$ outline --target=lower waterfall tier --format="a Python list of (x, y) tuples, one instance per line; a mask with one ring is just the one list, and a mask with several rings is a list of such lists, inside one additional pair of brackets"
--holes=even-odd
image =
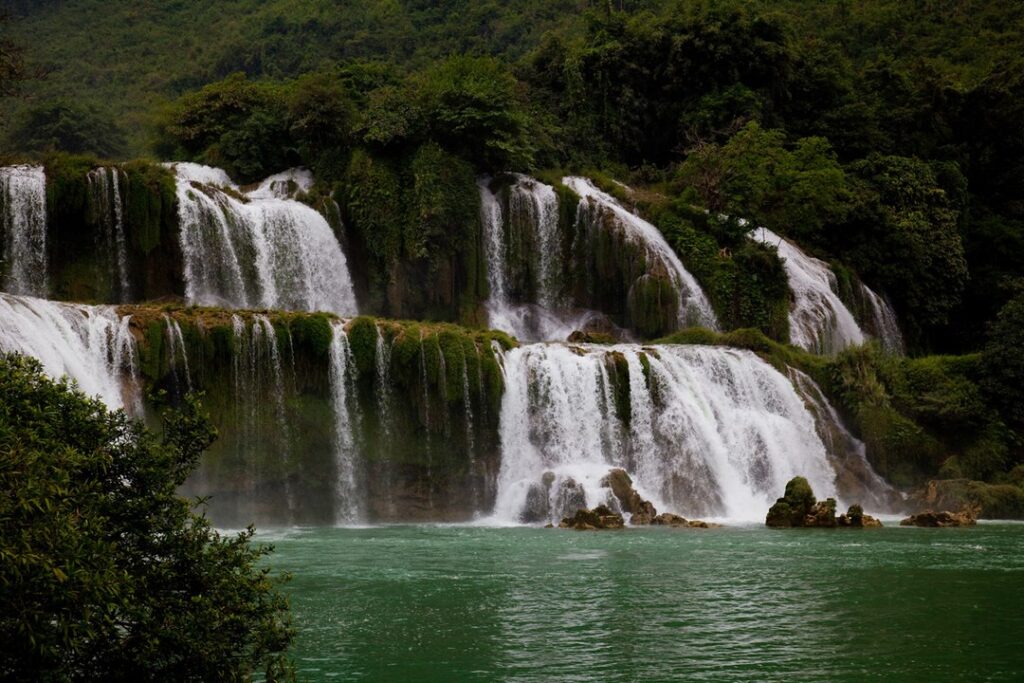
[[(501, 332), (475, 331), (451, 325), (356, 318), (344, 320), (331, 315), (150, 306), (92, 307), (1, 295), (0, 349), (39, 357), (49, 374), (70, 376), (84, 391), (145, 418), (197, 391), (217, 427), (220, 436), (186, 487), (187, 494), (209, 496), (209, 516), (221, 525), (351, 523), (389, 521), (463, 521), (485, 517), (501, 523), (555, 520), (575, 506), (593, 506), (609, 498), (601, 481), (612, 467), (625, 468), (642, 494), (663, 510), (679, 514), (758, 519), (791, 476), (803, 474), (821, 494), (882, 505), (891, 489), (867, 465), (863, 445), (845, 431), (817, 385), (802, 373), (796, 383), (751, 352), (725, 346), (518, 344)], [(538, 486), (544, 491), (537, 516)]]

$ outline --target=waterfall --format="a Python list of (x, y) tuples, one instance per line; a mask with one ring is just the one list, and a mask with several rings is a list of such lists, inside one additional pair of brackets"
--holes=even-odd
[(308, 169), (300, 168), (294, 168), (268, 177), (259, 184), (256, 189), (246, 193), (250, 199), (294, 199), (298, 193), (308, 193), (314, 185), (314, 179), (312, 174)]
[(856, 501), (868, 509), (886, 512), (898, 511), (902, 498), (898, 491), (877, 474), (867, 459), (866, 445), (848, 430), (816, 382), (805, 373), (794, 368), (789, 368), (788, 373), (795, 387), (815, 417), (819, 434), (826, 445), (829, 456), (838, 474), (836, 484), (839, 495), (848, 500)]
[[(693, 346), (606, 346), (528, 345), (505, 353), (506, 387), (500, 418), (501, 463), (494, 517), (507, 522), (552, 520), (572, 512), (574, 506), (606, 503), (609, 493), (600, 483), (611, 467), (622, 467), (633, 475), (638, 492), (661, 509), (689, 516), (711, 515), (759, 521), (793, 475), (806, 476), (820, 497), (835, 496), (837, 473), (816, 430), (815, 420), (788, 379), (749, 351)], [(540, 519), (526, 505), (539, 499), (544, 503)]]
[(905, 348), (904, 341), (895, 312), (886, 300), (865, 285), (861, 284), (861, 292), (870, 309), (873, 331), (880, 342), (884, 351), (896, 355), (903, 355)]
[(55, 379), (67, 376), (87, 395), (97, 397), (112, 409), (124, 408), (133, 415), (141, 416), (141, 398), (138, 390), (136, 349), (127, 318), (119, 318), (113, 307), (64, 304), (28, 297), (0, 294), (0, 351), (20, 353), (38, 359), (49, 376)]
[[(169, 364), (178, 393), (191, 393), (193, 389), (191, 374), (188, 358), (187, 350), (179, 323), (168, 315), (164, 314), (165, 323), (168, 346), (168, 356)], [(179, 356), (183, 364), (185, 392), (181, 392), (182, 383), (178, 370), (178, 362)]]
[[(751, 239), (776, 247), (783, 263), (794, 299), (789, 315), (790, 339), (792, 344), (815, 353), (835, 354), (847, 347), (864, 343), (867, 337), (853, 314), (837, 294), (838, 286), (836, 277), (828, 263), (808, 255), (791, 242), (764, 227), (753, 230), (750, 234)], [(860, 290), (871, 311), (873, 330), (887, 352), (902, 353), (903, 341), (895, 314), (885, 300), (861, 283)]]
[(658, 228), (630, 212), (611, 196), (597, 188), (590, 180), (579, 177), (565, 177), (562, 182), (580, 197), (579, 217), (589, 220), (591, 225), (604, 223), (596, 219), (598, 215), (611, 216), (627, 241), (641, 246), (645, 251), (648, 262), (646, 277), (667, 275), (678, 298), (678, 327), (698, 325), (717, 330), (717, 321), (709, 301), (693, 275), (687, 271), (674, 251), (666, 241)]
[(115, 284), (113, 294), (114, 298), (122, 304), (132, 300), (129, 281), (129, 268), (124, 220), (124, 209), (121, 191), (120, 169), (113, 167), (109, 168), (101, 167), (89, 171), (87, 178), (92, 202), (93, 222), (103, 230), (101, 247), (112, 261), (112, 280)]
[(529, 226), (533, 233), (531, 241), (535, 248), (537, 272), (535, 276), (536, 298), (540, 306), (551, 309), (563, 306), (560, 275), (564, 265), (560, 245), (558, 200), (554, 188), (522, 174), (514, 174), (515, 182), (509, 189), (509, 203), (510, 223)]
[(792, 344), (815, 353), (834, 354), (849, 346), (865, 343), (865, 336), (853, 315), (836, 293), (838, 287), (836, 278), (828, 263), (809, 256), (789, 241), (765, 228), (758, 228), (751, 233), (752, 238), (777, 248), (787, 274), (789, 285), (794, 297), (789, 316), (790, 338)]
[(378, 325), (375, 352), (376, 382), (375, 390), (377, 398), (378, 420), (380, 427), (380, 435), (382, 444), (386, 445), (390, 436), (391, 390), (389, 375), (390, 371), (392, 347), (385, 339), (380, 327)]
[(47, 293), (47, 246), (46, 179), (43, 166), (10, 166), (0, 168), (0, 231), (3, 241), (2, 261), (0, 261), (0, 281), (5, 291), (15, 294), (44, 297)]
[(356, 431), (358, 422), (357, 401), (355, 394), (356, 369), (343, 322), (337, 321), (332, 324), (332, 341), (330, 349), (330, 383), (335, 422), (336, 498), (338, 502), (335, 521), (340, 524), (357, 521), (361, 513), (361, 498), (358, 485), (357, 466)]
[(274, 182), (246, 195), (220, 170), (187, 163), (172, 164), (176, 173), (186, 296), (191, 303), (239, 308), (267, 308), (310, 311), (327, 311), (345, 315), (357, 313), (354, 292), (346, 258), (326, 219), (309, 206), (293, 200), (278, 198)]

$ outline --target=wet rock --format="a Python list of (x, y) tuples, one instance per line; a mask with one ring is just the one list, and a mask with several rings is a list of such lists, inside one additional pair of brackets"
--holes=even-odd
[(605, 505), (599, 505), (591, 510), (584, 508), (579, 508), (572, 518), (564, 518), (559, 525), (559, 528), (570, 528), (578, 530), (619, 529), (624, 528), (624, 520), (622, 516), (615, 513)]
[(900, 526), (910, 526), (940, 528), (970, 526), (976, 524), (977, 514), (975, 509), (966, 509), (959, 512), (941, 511), (942, 512), (927, 511), (913, 515), (901, 521)]
[(556, 515), (564, 515), (568, 514), (572, 511), (587, 508), (586, 494), (583, 486), (570, 476), (558, 483), (555, 499), (555, 506), (552, 513)]
[(720, 524), (706, 522), (701, 520), (688, 520), (674, 513), (663, 513), (658, 515), (652, 520), (651, 524), (655, 526), (669, 526), (675, 528), (700, 528), (704, 529), (715, 528), (721, 528)]
[(810, 516), (816, 504), (816, 499), (808, 481), (803, 477), (795, 477), (787, 483), (783, 497), (779, 498), (766, 515), (766, 526), (778, 528), (799, 527), (805, 526), (806, 518)]
[(837, 520), (837, 525), (841, 527), (860, 528), (879, 528), (883, 526), (880, 520), (864, 513), (861, 505), (852, 505), (845, 514), (839, 516)]
[(520, 515), (520, 522), (527, 524), (533, 524), (542, 522), (550, 518), (550, 501), (548, 488), (539, 483), (534, 483), (528, 490), (524, 507)]
[(632, 481), (627, 472), (620, 468), (611, 469), (601, 482), (602, 486), (610, 488), (613, 494), (618, 500), (623, 512), (631, 514), (630, 524), (634, 526), (649, 525), (657, 515), (657, 511), (653, 504), (643, 499), (635, 489)]

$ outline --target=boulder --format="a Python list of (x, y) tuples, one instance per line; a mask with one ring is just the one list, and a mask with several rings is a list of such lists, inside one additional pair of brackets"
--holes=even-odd
[(778, 499), (768, 512), (766, 518), (766, 526), (781, 528), (805, 526), (807, 518), (812, 515), (812, 511), (816, 504), (816, 499), (806, 478), (797, 476), (787, 483), (783, 497)]
[(879, 520), (863, 513), (863, 508), (859, 505), (852, 505), (845, 514), (839, 516), (837, 520), (837, 525), (841, 527), (860, 528), (879, 528), (883, 526)]
[(619, 529), (624, 528), (624, 520), (622, 516), (615, 513), (605, 505), (599, 505), (591, 510), (584, 508), (579, 508), (572, 518), (563, 518), (558, 528), (570, 528), (578, 530)]
[(721, 525), (700, 520), (687, 520), (680, 516), (673, 513), (663, 513), (658, 515), (652, 520), (651, 524), (657, 526), (669, 526), (675, 528), (701, 528), (705, 529), (712, 528), (721, 528)]
[(611, 470), (601, 481), (601, 485), (609, 488), (618, 500), (623, 512), (631, 514), (630, 524), (635, 526), (651, 524), (653, 519), (657, 516), (657, 511), (651, 502), (644, 500), (635, 489), (632, 481), (627, 472), (619, 467)]
[(587, 501), (584, 486), (571, 477), (567, 477), (558, 484), (556, 492), (554, 508), (551, 512), (552, 516), (569, 514), (572, 511), (586, 508)]
[(536, 483), (531, 485), (528, 490), (524, 507), (520, 515), (520, 521), (525, 524), (533, 524), (542, 522), (550, 518), (550, 503), (549, 488), (540, 483)]
[(900, 526), (910, 526), (940, 528), (970, 526), (976, 524), (977, 515), (976, 510), (967, 508), (958, 512), (943, 511), (939, 512), (927, 511), (910, 516), (900, 522)]

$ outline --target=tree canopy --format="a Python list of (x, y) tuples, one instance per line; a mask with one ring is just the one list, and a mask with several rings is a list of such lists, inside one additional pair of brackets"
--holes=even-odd
[(5, 390), (0, 407), (0, 678), (18, 678), (31, 670), (34, 680), (173, 680), (178, 681), (247, 680), (253, 671), (265, 670), (269, 681), (288, 677), (289, 665), (283, 656), (292, 638), (287, 605), (262, 559), (271, 549), (250, 544), (253, 530), (223, 537), (176, 492), (216, 433), (193, 401), (166, 416), (160, 436), (65, 383), (47, 379), (36, 361), (16, 356), (0, 356), (0, 384)]

